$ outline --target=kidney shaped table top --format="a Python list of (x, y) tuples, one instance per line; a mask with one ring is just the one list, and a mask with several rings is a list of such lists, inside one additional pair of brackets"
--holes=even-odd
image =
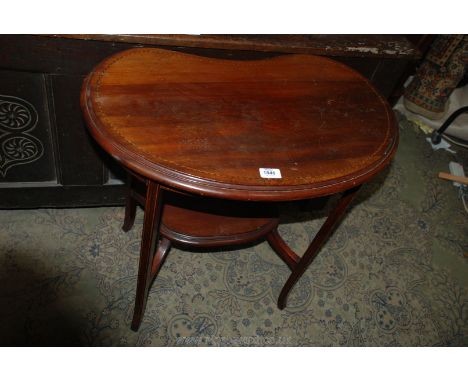
[[(211, 243), (235, 243), (243, 233), (257, 231), (250, 239), (265, 235), (271, 245), (293, 271), (280, 296), (279, 307), (284, 307), (288, 292), (310, 263), (353, 197), (358, 186), (367, 181), (389, 163), (397, 148), (398, 132), (393, 113), (386, 101), (363, 76), (342, 64), (326, 58), (306, 55), (285, 55), (266, 59), (245, 61), (210, 58), (166, 50), (142, 48), (121, 52), (104, 60), (88, 76), (83, 84), (81, 104), (90, 132), (100, 145), (146, 186), (142, 197), (129, 186), (124, 230), (130, 228), (134, 219), (135, 199), (144, 205), (145, 213), (136, 303), (132, 328), (138, 328), (144, 311), (150, 282), (157, 272), (173, 240), (193, 244), (207, 243), (208, 233), (200, 233), (197, 240), (186, 226), (188, 220), (205, 220), (215, 236), (225, 238)], [(186, 207), (173, 203), (163, 211), (162, 190), (234, 201), (272, 202), (312, 198), (342, 192), (343, 196), (302, 258), (296, 255), (279, 236), (276, 229), (277, 221), (265, 216), (229, 216), (224, 224), (218, 220), (222, 214), (199, 210), (190, 215)], [(246, 226), (234, 235), (234, 224), (239, 230), (239, 221), (245, 221)], [(177, 221), (184, 221), (184, 228), (177, 228)]]
[[(322, 57), (299, 55), (288, 55), (253, 61), (221, 60), (155, 49), (132, 49), (111, 57), (94, 69), (84, 85), (83, 105), (91, 133), (104, 148), (126, 166), (147, 177), (181, 189), (202, 194), (232, 199), (281, 200), (308, 198), (340, 191), (361, 183), (380, 170), (387, 162), (396, 146), (397, 133), (392, 110), (366, 79), (344, 65)], [(259, 168), (280, 168), (282, 179), (267, 179), (260, 177)]]

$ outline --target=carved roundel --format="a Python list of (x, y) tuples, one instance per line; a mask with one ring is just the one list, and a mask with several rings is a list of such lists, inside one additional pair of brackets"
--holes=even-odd
[(27, 101), (18, 97), (0, 95), (0, 176), (5, 177), (8, 171), (11, 167), (33, 162), (39, 159), (43, 154), (44, 149), (41, 141), (30, 133), (36, 127), (38, 120), (38, 114), (34, 106)]
[(3, 127), (15, 129), (16, 128), (22, 128), (26, 126), (30, 123), (31, 119), (31, 115), (27, 109), (21, 105), (17, 103), (9, 102), (3, 102), (0, 106), (0, 123)]
[(27, 137), (18, 136), (14, 136), (9, 138), (3, 142), (2, 147), (4, 153), (6, 157), (13, 159), (17, 159), (21, 160), (33, 158), (37, 154), (38, 150), (37, 144)]
[(0, 129), (19, 131), (25, 132), (34, 128), (37, 123), (38, 116), (34, 107), (27, 101), (17, 97), (7, 96), (0, 95)]

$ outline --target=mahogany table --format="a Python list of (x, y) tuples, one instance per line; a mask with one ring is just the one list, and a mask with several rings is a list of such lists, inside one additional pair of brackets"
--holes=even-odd
[[(359, 186), (383, 169), (394, 155), (398, 141), (398, 132), (392, 110), (387, 103), (364, 77), (346, 66), (326, 58), (307, 55), (290, 55), (260, 60), (245, 61), (216, 59), (157, 49), (140, 48), (121, 52), (103, 61), (87, 77), (82, 88), (81, 105), (89, 130), (98, 143), (128, 170), (129, 178), (124, 227), (125, 232), (133, 226), (137, 202), (145, 207), (136, 295), (132, 329), (137, 330), (142, 320), (150, 287), (172, 245), (207, 247), (243, 244), (265, 239), (292, 271), (279, 296), (278, 307), (284, 309), (288, 293), (310, 264), (355, 196)], [(303, 255), (294, 253), (278, 234), (277, 202), (315, 198), (341, 192), (340, 199)]]

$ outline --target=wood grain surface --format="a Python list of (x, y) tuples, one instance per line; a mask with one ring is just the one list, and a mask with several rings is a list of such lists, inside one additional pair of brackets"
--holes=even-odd
[(152, 45), (183, 47), (209, 48), (234, 50), (294, 53), (334, 56), (404, 58), (417, 59), (421, 58), (421, 54), (415, 45), (410, 42), (407, 35), (376, 35), (372, 34), (358, 35), (317, 34), (313, 35), (283, 34), (252, 35), (246, 34), (227, 34), (223, 35), (209, 34), (193, 35), (157, 34), (62, 34), (48, 36), (78, 40), (84, 40), (105, 41), (119, 43), (135, 43), (143, 45)]
[[(167, 186), (203, 195), (243, 200), (286, 200), (310, 198), (339, 192), (363, 183), (389, 163), (397, 147), (398, 133), (393, 113), (386, 101), (364, 77), (344, 65), (323, 57), (300, 55), (289, 55), (254, 61), (222, 60), (151, 48), (126, 50), (106, 59), (90, 73), (83, 85), (81, 103), (91, 133), (104, 149), (133, 171)], [(265, 179), (259, 176), (259, 168), (275, 168), (281, 171), (282, 179)]]

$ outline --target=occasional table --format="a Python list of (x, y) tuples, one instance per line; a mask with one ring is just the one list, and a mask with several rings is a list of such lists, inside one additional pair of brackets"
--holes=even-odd
[[(91, 134), (102, 147), (126, 168), (129, 176), (124, 225), (125, 232), (133, 226), (137, 203), (145, 207), (134, 314), (131, 327), (136, 331), (141, 324), (150, 287), (172, 245), (187, 247), (212, 247), (252, 243), (264, 238), (292, 271), (279, 296), (278, 307), (283, 310), (289, 292), (308, 267), (345, 212), (360, 186), (382, 170), (392, 159), (398, 144), (398, 132), (393, 113), (386, 101), (365, 78), (347, 66), (326, 58), (307, 55), (288, 55), (258, 60), (224, 60), (158, 49), (138, 48), (121, 52), (104, 60), (88, 75), (82, 87), (81, 106)], [(302, 257), (292, 251), (278, 233), (279, 218), (276, 209), (278, 202), (309, 199), (338, 193), (342, 195)]]

